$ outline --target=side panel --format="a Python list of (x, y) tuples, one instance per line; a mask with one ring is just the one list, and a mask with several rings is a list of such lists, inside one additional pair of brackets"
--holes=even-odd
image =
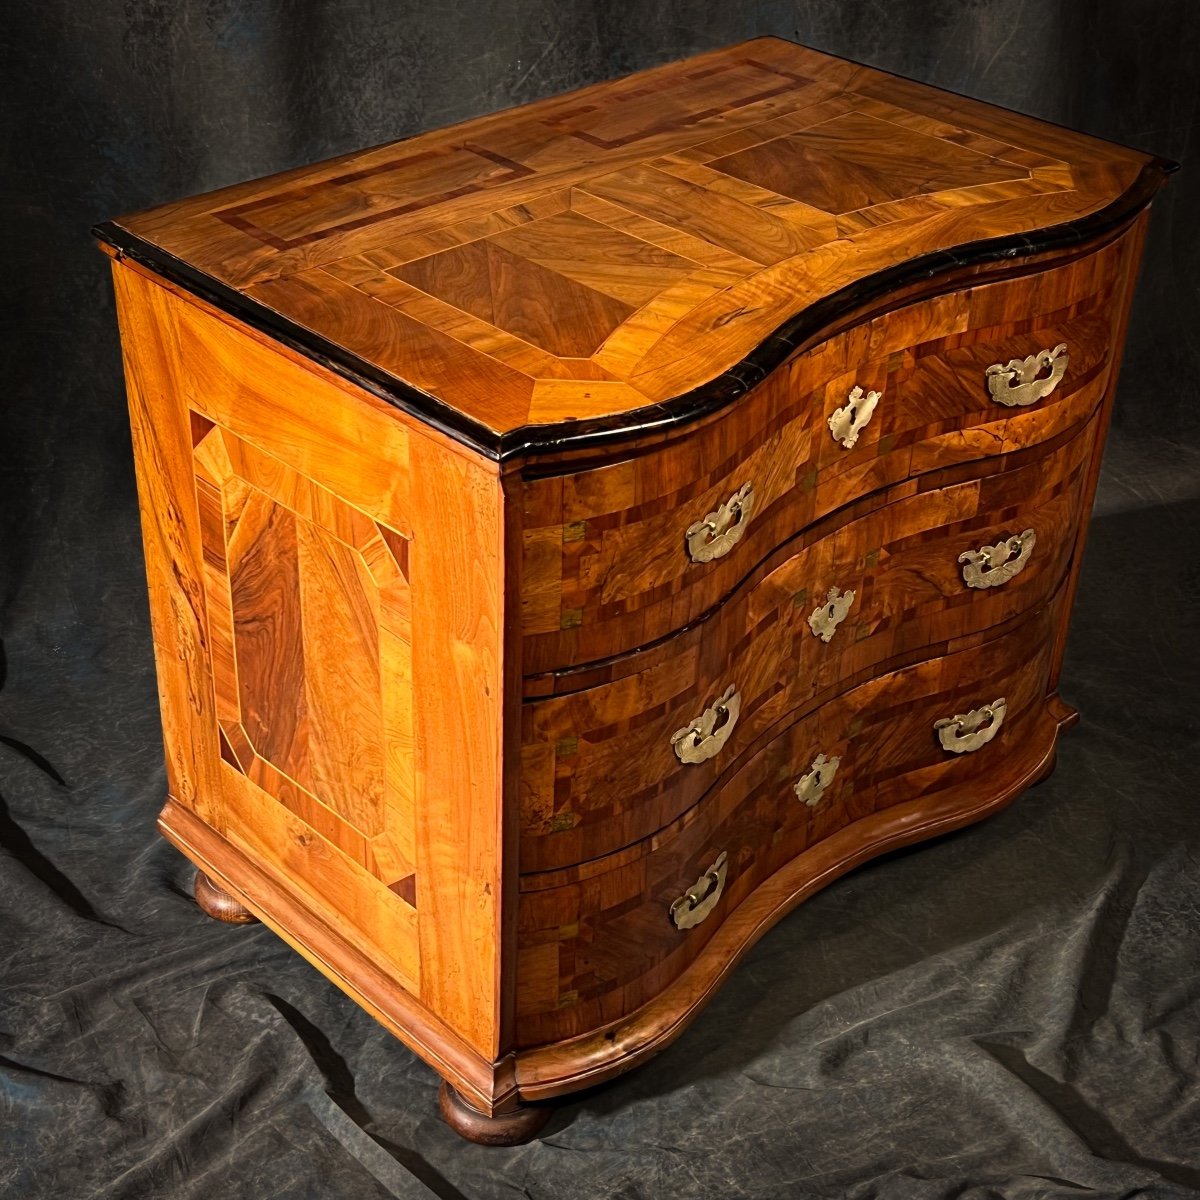
[[(356, 995), (355, 961), (379, 968), (393, 986), (397, 1022), (415, 1004), (434, 1019), (403, 1023), (446, 1030), (444, 1046), (409, 1031), (407, 1039), (441, 1069), (456, 1055), (479, 1058), (462, 1069), (484, 1089), (499, 1048), (502, 678), (502, 495), (494, 467), (423, 431), (369, 395), (302, 365), (136, 269), (118, 265), (114, 271), (123, 335), (172, 800), (163, 819), (169, 837), (173, 810), (187, 809), (230, 848), (219, 863), (204, 863), (256, 908), (255, 879), (266, 874), (279, 894), (336, 934), (346, 959), (302, 947), (319, 968)], [(288, 918), (274, 912), (271, 923), (287, 935)]]

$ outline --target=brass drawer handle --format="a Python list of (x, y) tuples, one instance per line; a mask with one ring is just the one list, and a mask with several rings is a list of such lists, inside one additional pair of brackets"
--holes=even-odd
[(747, 482), (726, 501), (702, 520), (694, 523), (686, 530), (686, 542), (689, 556), (693, 562), (707, 562), (721, 557), (730, 552), (741, 539), (753, 512), (755, 495), (752, 482)]
[(677, 757), (685, 764), (699, 763), (708, 760), (718, 753), (730, 737), (740, 715), (741, 695), (732, 684), (720, 698), (711, 705), (698, 717), (672, 735), (671, 742)]
[(953, 717), (940, 719), (934, 725), (943, 748), (952, 753), (974, 752), (992, 740), (1002, 725), (1006, 711), (1006, 699), (1002, 696), (990, 704)]
[[(1012, 359), (1006, 364), (993, 364), (986, 369), (985, 376), (990, 396), (995, 401), (1007, 406), (1028, 406), (1050, 394), (1064, 376), (1069, 360), (1067, 344), (1061, 343), (1052, 350), (1043, 350), (1024, 359)], [(1049, 370), (1049, 374), (1044, 376), (1039, 373)]]
[(983, 589), (1002, 585), (1021, 572), (1027, 563), (1036, 543), (1036, 532), (1030, 527), (1020, 534), (1002, 540), (994, 545), (981, 547), (976, 550), (966, 551), (959, 555), (958, 562), (963, 564), (962, 575), (967, 587)]
[(818, 605), (808, 618), (808, 623), (814, 635), (819, 637), (824, 643), (828, 643), (832, 638), (838, 626), (846, 616), (856, 596), (856, 592), (851, 589), (842, 594), (836, 586), (830, 588), (825, 601)]
[(811, 764), (811, 769), (796, 782), (793, 789), (798, 798), (809, 807), (815, 807), (822, 797), (825, 791), (833, 783), (840, 761), (840, 757), (827, 758), (824, 754), (818, 754)]
[(856, 444), (859, 434), (870, 420), (883, 393), (875, 391), (869, 391), (864, 394), (864, 389), (857, 385), (849, 392), (846, 404), (836, 410), (828, 419), (828, 424), (834, 440), (840, 443), (844, 449), (851, 449)]
[(727, 853), (723, 850), (716, 860), (692, 887), (671, 903), (669, 915), (676, 928), (683, 930), (691, 928), (702, 922), (714, 909), (722, 894), (726, 880), (727, 866)]

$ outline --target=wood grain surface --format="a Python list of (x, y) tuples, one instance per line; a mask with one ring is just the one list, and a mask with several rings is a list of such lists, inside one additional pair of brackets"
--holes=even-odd
[[(731, 410), (685, 438), (590, 468), (531, 478), (522, 484), (524, 668), (530, 675), (618, 654), (687, 626), (721, 600), (763, 556), (798, 529), (867, 494), (948, 466), (1012, 453), (1081, 425), (1105, 394), (1116, 312), (1112, 289), (1130, 267), (1134, 242), (1121, 238), (1065, 266), (951, 293), (889, 312), (792, 358)], [(1027, 408), (1006, 408), (989, 397), (986, 367), (1064, 343), (1071, 360), (1063, 381), (1043, 400)], [(687, 554), (685, 531), (747, 483), (753, 484), (756, 503), (744, 536), (730, 553), (709, 563), (694, 563)], [(834, 441), (826, 421), (856, 385), (882, 393), (878, 407), (851, 450)]]
[[(451, 1123), (478, 1140), (527, 1136), (543, 1115), (520, 1107), (611, 1077), (678, 1037), (749, 945), (802, 898), (869, 856), (983, 817), (1046, 773), (1071, 712), (1054, 694), (1128, 312), (1158, 160), (779, 41), (765, 38), (592, 89), (156, 210), (120, 223), (137, 254), (111, 235), (168, 764), (162, 831), (203, 870), (208, 907), (261, 918), (443, 1075)], [(1029, 406), (999, 404), (987, 371), (1053, 350), (1066, 371)], [(936, 724), (1005, 698), (994, 738), (963, 754), (943, 746)], [(670, 908), (720, 860), (727, 871), (720, 899), (694, 928), (677, 928)], [(991, 587), (972, 586), (967, 559), (1017, 537), (1021, 568)], [(854, 404), (854, 437), (830, 420)]]
[[(996, 762), (983, 789), (975, 778), (879, 810), (844, 826), (786, 862), (748, 895), (709, 936), (704, 950), (664, 989), (632, 1013), (581, 1035), (519, 1052), (514, 1061), (516, 1084), (523, 1100), (542, 1101), (605, 1082), (643, 1063), (677, 1039), (697, 1017), (745, 955), (764, 934), (813, 893), (875, 856), (964, 827), (1003, 808), (1053, 771), (1058, 737), (1078, 720), (1077, 713), (1053, 693), (1040, 703), (1026, 727), (1021, 752)], [(873, 919), (870, 906), (863, 907), (862, 920)]]
[(503, 551), (502, 490), (493, 465), (471, 460), (371, 397), (292, 363), (215, 314), (163, 288), (132, 267), (118, 265), (115, 274), (129, 366), (131, 414), (142, 481), (144, 525), (173, 799), (292, 891), (358, 952), (385, 966), (393, 978), (489, 1062), (500, 1053), (502, 631)]
[[(677, 818), (712, 787), (719, 787), (780, 723), (835, 696), (848, 684), (885, 671), (891, 659), (983, 631), (1045, 604), (1061, 583), (1074, 550), (1081, 496), (1094, 446), (1094, 424), (1057, 449), (1010, 471), (939, 487), (904, 498), (834, 530), (816, 530), (780, 547), (711, 618), (669, 639), (658, 649), (622, 659), (604, 683), (527, 703), (522, 714), (521, 781), (522, 871), (538, 871), (595, 858), (648, 835)], [(670, 738), (733, 685), (742, 704), (735, 728), (717, 756), (701, 763), (681, 765)], [(959, 555), (1033, 528), (1037, 540), (1026, 567), (1007, 583), (981, 591), (967, 586)], [(854, 601), (826, 644), (808, 623), (832, 587), (854, 592)]]
[[(931, 804), (938, 791), (973, 781), (979, 794), (989, 794), (996, 765), (1046, 754), (1046, 744), (1025, 739), (1044, 707), (1051, 652), (1047, 639), (1058, 612), (1052, 603), (1001, 637), (879, 677), (827, 703), (810, 716), (797, 721), (742, 761), (723, 785), (669, 826), (614, 854), (563, 869), (522, 877), (518, 914), (518, 1037), (524, 1047), (573, 1037), (624, 1017), (664, 990), (695, 959), (728, 914), (774, 871), (823, 839), (890, 806), (918, 800)], [(974, 753), (952, 754), (941, 748), (934, 723), (1002, 698), (1007, 699), (1007, 716), (993, 740)], [(668, 915), (669, 906), (703, 874), (721, 852), (728, 854), (728, 882), (716, 909), (697, 928), (677, 930)], [(815, 808), (801, 802), (792, 789), (819, 754), (841, 758), (832, 784)]]
[(924, 253), (1076, 221), (1116, 201), (1154, 161), (1150, 157), (783, 41), (763, 38), (588, 89), (121, 219), (116, 226), (238, 295), (339, 347), (381, 375), (440, 401), (482, 429), (502, 434), (524, 427), (635, 411), (686, 393), (739, 363), (790, 317), (838, 290)]

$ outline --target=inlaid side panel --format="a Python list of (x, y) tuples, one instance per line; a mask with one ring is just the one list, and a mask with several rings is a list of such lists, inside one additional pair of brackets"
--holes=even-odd
[[(623, 653), (687, 625), (723, 598), (763, 557), (802, 527), (878, 488), (914, 480), (943, 467), (1015, 453), (1082, 425), (1096, 408), (1105, 391), (1132, 243), (1127, 237), (1067, 265), (1011, 280), (987, 283), (887, 313), (794, 357), (730, 411), (694, 433), (657, 450), (587, 470), (526, 481), (522, 489), (524, 571), (522, 605), (526, 673), (533, 674)], [(987, 369), (1062, 344), (1068, 347), (1069, 366), (1055, 387), (1031, 406), (1005, 406), (991, 397)], [(688, 533), (749, 484), (754, 502), (732, 549), (707, 561), (697, 561), (689, 549)], [(879, 398), (867, 417), (854, 413), (857, 426), (848, 446), (834, 437), (828, 420), (850, 404), (855, 388)]]
[[(414, 745), (412, 725), (412, 642), (408, 539), (356, 511), (323, 488), (211, 423), (194, 449), (196, 488), (201, 524), (215, 694), (223, 760), (258, 785), (410, 905), (416, 908)], [(192, 427), (209, 424), (197, 416)]]
[(208, 638), (203, 581), (205, 569), (198, 519), (187, 519), (195, 511), (194, 475), (188, 414), (176, 348), (171, 333), (171, 297), (163, 290), (149, 287), (131, 272), (114, 269), (113, 278), (120, 327), (145, 562), (169, 793), (208, 824), (220, 823), (219, 776), (214, 702), (209, 673)]
[[(173, 816), (181, 809), (200, 817), (222, 850), (210, 865), (255, 908), (264, 875), (287, 908), (266, 913), (330, 977), (353, 992), (365, 962), (387, 982), (371, 999), (386, 1021), (480, 1104), (490, 1104), (501, 1033), (501, 810), (503, 526), (497, 473), (367, 394), (251, 335), (130, 266), (117, 266), (118, 289), (129, 330), (135, 445), (147, 492), (147, 545), (154, 547), (156, 647), (172, 786), (163, 831), (192, 854), (198, 840)], [(317, 928), (324, 951), (313, 953), (297, 931)]]

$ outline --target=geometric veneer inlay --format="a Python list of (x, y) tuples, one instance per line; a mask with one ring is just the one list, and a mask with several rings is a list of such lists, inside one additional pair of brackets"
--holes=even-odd
[[(536, 1134), (550, 1100), (621, 1075), (680, 1037), (755, 940), (812, 893), (870, 857), (984, 818), (1045, 775), (1073, 712), (1054, 694), (1149, 203), (1171, 163), (774, 38), (761, 39), (109, 222), (96, 230), (114, 260), (166, 752), (165, 835), (219, 888), (274, 930), (443, 1076), (442, 1115), (467, 1138), (508, 1145)], [(1031, 531), (1020, 577), (971, 588), (962, 560)], [(994, 391), (996, 371), (1053, 353), (1059, 365), (1029, 405)], [(868, 390), (881, 398), (853, 447), (830, 435), (830, 416)], [(830, 640), (813, 636), (812, 614), (833, 592), (855, 600)], [(820, 798), (801, 787), (819, 762), (841, 764)], [(730, 497), (753, 498), (727, 528)]]
[(795, 133), (771, 140), (709, 163), (710, 168), (837, 215), (891, 201), (984, 184), (1028, 179), (1030, 170), (867, 114), (847, 114)]
[(700, 265), (575, 212), (563, 212), (396, 267), (390, 274), (505, 331), (563, 357), (589, 357), (643, 303), (654, 297), (666, 280), (682, 281)]
[(207, 605), (222, 758), (409, 903), (414, 905), (411, 631), (406, 539), (338, 500), (330, 492), (220, 428), (192, 424), (203, 435), (193, 451), (206, 573)]

